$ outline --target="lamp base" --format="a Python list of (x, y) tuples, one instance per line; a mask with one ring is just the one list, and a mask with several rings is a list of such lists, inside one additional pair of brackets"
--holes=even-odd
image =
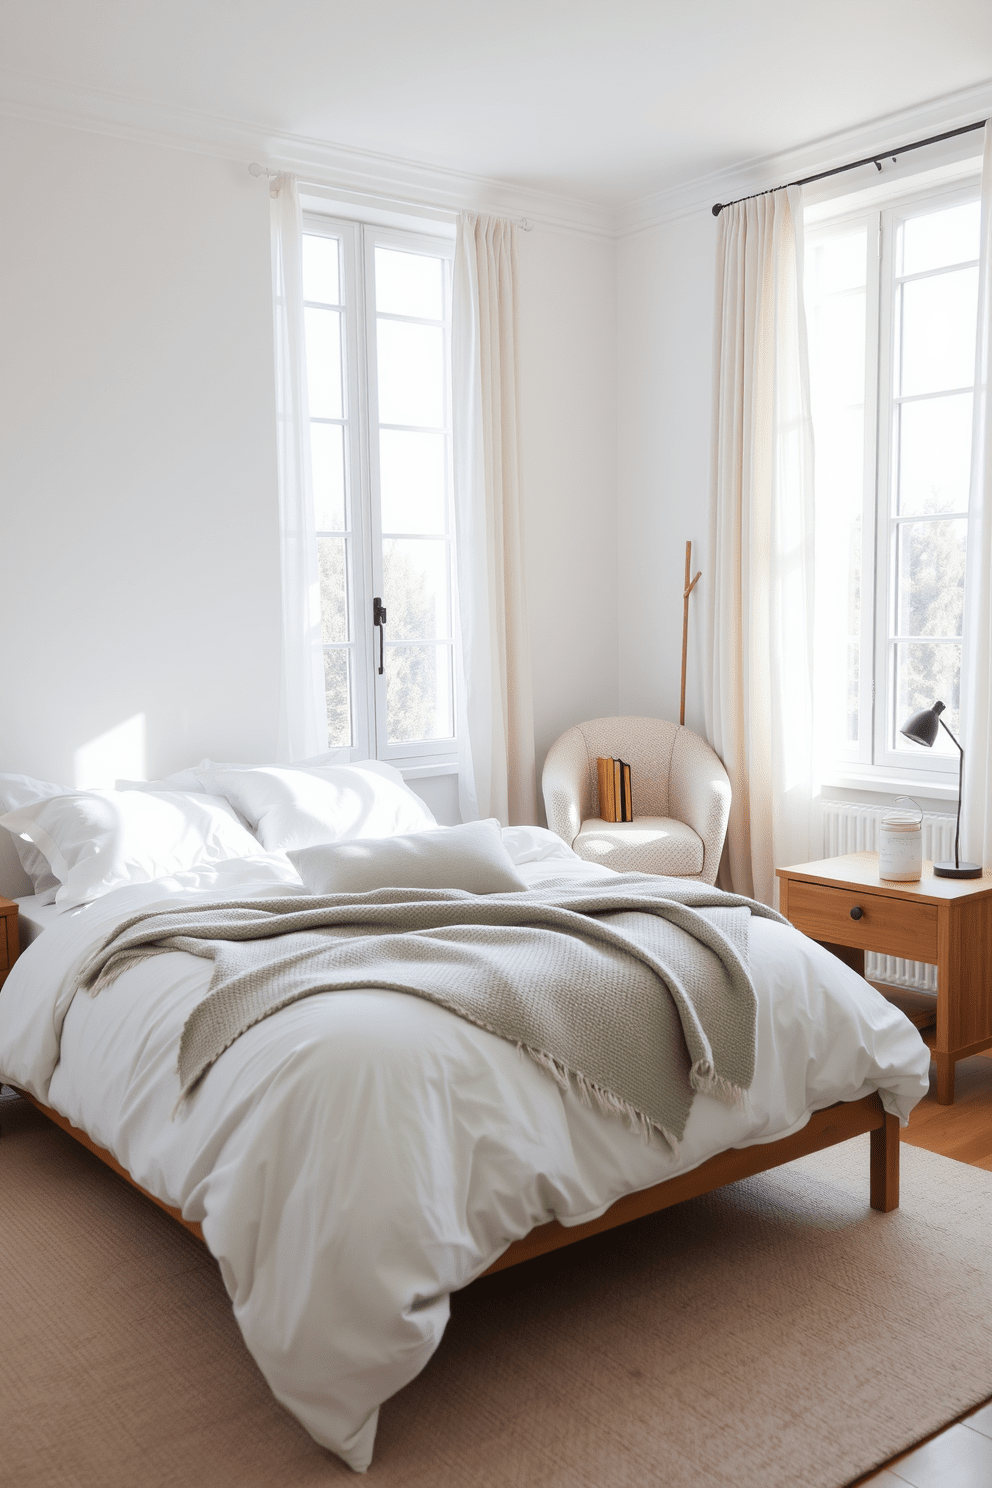
[(981, 877), (983, 872), (982, 865), (968, 862), (961, 862), (958, 866), (953, 862), (934, 863), (933, 870), (935, 877), (959, 879), (971, 879)]

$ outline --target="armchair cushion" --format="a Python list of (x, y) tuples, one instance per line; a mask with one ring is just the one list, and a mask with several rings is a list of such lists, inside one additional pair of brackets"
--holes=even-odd
[(704, 861), (704, 842), (691, 827), (673, 818), (645, 816), (626, 823), (613, 823), (594, 818), (584, 821), (572, 846), (577, 855), (584, 859), (621, 872), (640, 872), (671, 876), (696, 876), (702, 873)]

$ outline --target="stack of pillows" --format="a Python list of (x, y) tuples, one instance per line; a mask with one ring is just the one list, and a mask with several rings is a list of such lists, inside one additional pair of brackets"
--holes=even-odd
[(0, 775), (0, 826), (11, 833), (23, 867), (41, 901), (67, 909), (85, 904), (125, 884), (145, 882), (235, 859), (285, 853), (310, 892), (318, 894), (361, 892), (383, 887), (458, 888), (471, 893), (512, 892), (526, 887), (504, 845), (495, 819), (441, 829), (423, 800), (408, 787), (397, 769), (375, 760), (335, 765), (325, 756), (297, 765), (250, 767), (203, 763), (155, 782), (118, 781), (116, 790), (81, 791), (16, 775)]

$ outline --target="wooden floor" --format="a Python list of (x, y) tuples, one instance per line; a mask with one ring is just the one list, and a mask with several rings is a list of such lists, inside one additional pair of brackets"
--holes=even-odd
[[(902, 1141), (992, 1171), (992, 1057), (982, 1055), (958, 1063), (954, 1105), (942, 1107), (936, 1103), (936, 1071), (931, 1067), (931, 1092), (912, 1113), (908, 1128), (902, 1131)], [(992, 1400), (974, 1412), (857, 1483), (878, 1488), (987, 1488), (992, 1484)]]

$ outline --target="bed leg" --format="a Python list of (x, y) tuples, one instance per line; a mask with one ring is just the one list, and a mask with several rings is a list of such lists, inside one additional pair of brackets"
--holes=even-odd
[(870, 1203), (873, 1208), (886, 1214), (899, 1206), (899, 1172), (900, 1130), (898, 1117), (886, 1112), (883, 1125), (871, 1131), (870, 1182)]

